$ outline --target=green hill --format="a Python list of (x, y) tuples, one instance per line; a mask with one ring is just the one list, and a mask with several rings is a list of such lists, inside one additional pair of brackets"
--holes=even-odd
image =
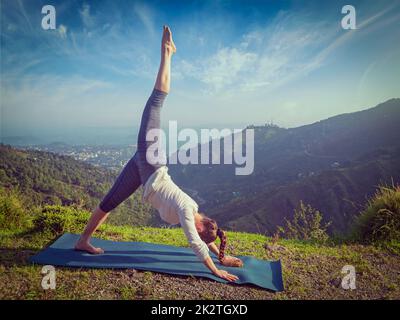
[[(13, 189), (18, 189), (26, 198), (30, 205), (43, 205), (47, 204), (62, 205), (73, 205), (86, 210), (92, 210), (97, 206), (114, 182), (118, 173), (73, 159), (72, 157), (59, 155), (48, 152), (19, 150), (6, 145), (0, 144), (0, 186)], [(140, 190), (139, 190), (113, 211), (109, 221), (114, 224), (149, 225), (155, 225), (159, 223), (158, 215), (147, 205), (142, 203)]]
[[(395, 251), (372, 245), (349, 244), (323, 245), (304, 241), (272, 239), (263, 235), (235, 232), (228, 232), (228, 241), (227, 252), (232, 255), (250, 255), (261, 259), (282, 260), (285, 292), (274, 293), (251, 286), (240, 286), (218, 283), (210, 280), (131, 270), (103, 270), (76, 268), (57, 268), (57, 285), (55, 290), (42, 290), (41, 285), (42, 277), (41, 270), (42, 266), (28, 264), (28, 258), (53, 241), (63, 232), (81, 233), (89, 213), (72, 207), (50, 206), (31, 212), (18, 202), (18, 195), (0, 199), (1, 212), (10, 207), (7, 214), (13, 214), (18, 211), (25, 224), (3, 225), (0, 229), (0, 299), (178, 299), (222, 299), (226, 300), (251, 299), (400, 299), (400, 285), (398, 276), (400, 272), (400, 257)], [(106, 224), (101, 227), (96, 236), (105, 239), (129, 241), (141, 241), (182, 246), (189, 245), (181, 228), (164, 228), (115, 226)], [(353, 265), (356, 270), (356, 290), (345, 290), (341, 287), (342, 269), (346, 265)]]
[[(335, 233), (342, 234), (349, 231), (354, 222), (354, 217), (360, 210), (368, 197), (372, 195), (379, 184), (400, 181), (400, 149), (397, 150), (381, 150), (376, 154), (369, 155), (342, 168), (334, 168), (303, 178), (298, 181), (271, 189), (261, 190), (245, 199), (238, 197), (214, 208), (213, 215), (217, 221), (226, 221), (224, 226), (234, 230), (238, 230), (250, 232), (266, 232), (272, 235), (276, 230), (276, 226), (284, 224), (284, 218), (290, 218), (301, 200), (322, 211), (326, 220), (332, 222), (330, 229), (331, 234)], [(230, 220), (225, 220), (226, 212), (230, 212)]]

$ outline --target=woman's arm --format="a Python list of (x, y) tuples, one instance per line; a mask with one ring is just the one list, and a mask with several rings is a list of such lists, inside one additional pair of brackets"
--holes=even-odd
[(210, 243), (209, 242), (208, 246), (211, 251), (217, 256), (219, 255), (219, 249), (214, 242)]
[(208, 253), (209, 248), (201, 239), (195, 227), (193, 211), (193, 208), (188, 207), (185, 210), (179, 211), (179, 217), (181, 226), (188, 241), (191, 247), (195, 253), (198, 258), (207, 266), (213, 274), (219, 277), (229, 281), (235, 281), (239, 278), (237, 276), (230, 274), (227, 271), (218, 269), (211, 258)]
[(204, 264), (211, 270), (213, 274), (223, 279), (230, 281), (234, 281), (238, 280), (238, 277), (232, 274), (231, 274), (224, 270), (221, 270), (217, 268), (216, 267), (210, 256), (209, 256), (204, 260)]

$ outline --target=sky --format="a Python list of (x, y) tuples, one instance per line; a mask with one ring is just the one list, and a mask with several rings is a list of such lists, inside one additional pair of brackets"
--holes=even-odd
[[(283, 127), (294, 127), (315, 122), (335, 115), (369, 108), (400, 95), (400, 1), (212, 1), (72, 1), (6, 0), (1, 2), (1, 136), (33, 135), (40, 131), (50, 134), (64, 130), (71, 132), (85, 128), (103, 129), (138, 126), (143, 107), (152, 89), (159, 63), (162, 26), (166, 23), (171, 28), (177, 50), (172, 62), (172, 79), (171, 90), (163, 109), (163, 126), (169, 120), (177, 120), (179, 127), (220, 127), (241, 128), (248, 124), (261, 124), (272, 122)], [(44, 15), (40, 12), (45, 4), (52, 4), (56, 10), (56, 30), (44, 30), (40, 24)], [(353, 5), (356, 11), (356, 30), (346, 30), (341, 27), (342, 7), (347, 4)]]

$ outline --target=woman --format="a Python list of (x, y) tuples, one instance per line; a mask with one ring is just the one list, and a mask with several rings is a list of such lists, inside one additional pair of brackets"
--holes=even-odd
[[(137, 152), (124, 168), (110, 190), (93, 213), (82, 235), (76, 244), (75, 249), (95, 254), (103, 253), (103, 249), (94, 247), (90, 243), (90, 238), (95, 231), (105, 220), (111, 211), (132, 194), (140, 185), (144, 185), (143, 200), (149, 203), (158, 210), (162, 219), (171, 224), (180, 224), (190, 245), (197, 256), (216, 276), (231, 281), (235, 281), (239, 278), (223, 270), (218, 269), (209, 255), (209, 249), (218, 256), (221, 264), (227, 266), (241, 267), (243, 263), (240, 259), (223, 255), (226, 243), (225, 232), (219, 229), (215, 221), (198, 212), (198, 205), (173, 182), (167, 172), (167, 167), (163, 164), (151, 164), (146, 157), (146, 153), (152, 142), (145, 139), (149, 130), (160, 130), (160, 114), (163, 103), (170, 89), (170, 73), (171, 59), (176, 50), (170, 29), (164, 25), (161, 50), (161, 61), (155, 85), (152, 93), (146, 104), (142, 117), (138, 138)], [(219, 249), (214, 242), (218, 236), (222, 242)]]

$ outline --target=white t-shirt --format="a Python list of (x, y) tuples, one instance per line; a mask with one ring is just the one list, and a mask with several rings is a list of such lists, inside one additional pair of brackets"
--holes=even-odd
[(148, 179), (144, 186), (143, 199), (146, 202), (150, 203), (159, 213), (161, 218), (166, 222), (173, 225), (180, 223), (191, 247), (199, 259), (203, 261), (209, 256), (209, 249), (206, 243), (202, 241), (195, 227), (194, 214), (198, 212), (198, 207), (197, 203), (174, 183), (168, 173), (168, 169), (166, 166), (162, 166), (155, 171)]

